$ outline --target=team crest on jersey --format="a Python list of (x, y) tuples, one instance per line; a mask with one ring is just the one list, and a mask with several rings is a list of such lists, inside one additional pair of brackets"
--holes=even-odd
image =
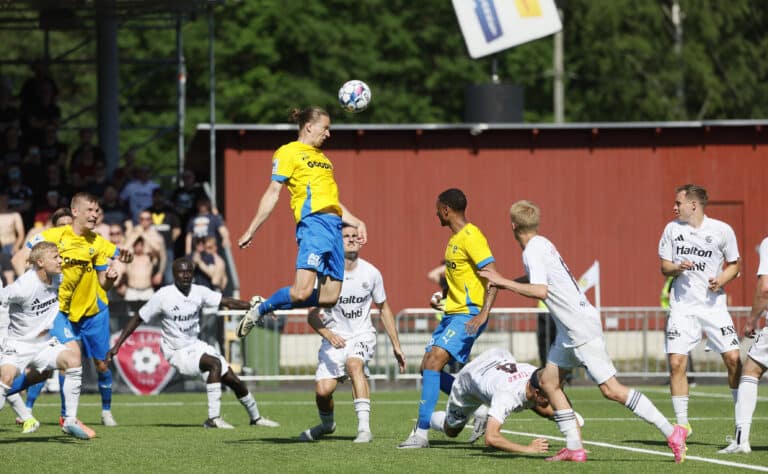
[(363, 282), (362, 285), (363, 289), (368, 290), (369, 290), (370, 286), (368, 283), (369, 282)]
[[(114, 361), (119, 373), (123, 380), (134, 393), (140, 395), (157, 394), (166, 386), (175, 374), (175, 370), (163, 356), (160, 346), (162, 335), (161, 329), (156, 327), (139, 327), (134, 332), (124, 343)], [(116, 333), (111, 336), (111, 346), (116, 342), (120, 334)]]
[(88, 251), (89, 251), (89, 255), (91, 255), (91, 256), (95, 253), (95, 249), (91, 247)]
[(711, 244), (713, 240), (712, 236), (707, 235), (705, 238), (705, 241), (709, 244)]

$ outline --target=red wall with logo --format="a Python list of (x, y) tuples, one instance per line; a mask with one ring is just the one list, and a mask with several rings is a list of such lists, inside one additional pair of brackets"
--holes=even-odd
[[(541, 233), (554, 241), (576, 278), (596, 260), (601, 262), (602, 306), (657, 306), (662, 282), (656, 248), (664, 226), (672, 217), (674, 188), (690, 181), (707, 187), (711, 199), (708, 215), (726, 220), (736, 231), (743, 260), (742, 276), (727, 288), (733, 305), (750, 305), (758, 261), (755, 247), (768, 232), (768, 191), (768, 131), (758, 124), (737, 125), (637, 127), (513, 128), (487, 130), (474, 137), (466, 127), (432, 129), (428, 126), (350, 127), (334, 130), (324, 149), (334, 165), (342, 202), (368, 224), (369, 241), (360, 254), (382, 270), (390, 303), (395, 311), (408, 307), (425, 307), (435, 286), (426, 279), (427, 272), (441, 261), (449, 230), (439, 226), (434, 207), (437, 194), (450, 187), (460, 187), (468, 196), (467, 217), (485, 232), (501, 272), (510, 277), (523, 274), (519, 248), (509, 228), (508, 211), (511, 202), (528, 198), (542, 207)], [(218, 130), (220, 204), (235, 243), (253, 217), (270, 176), (273, 150), (296, 137), (294, 130), (240, 129)], [(254, 238), (252, 248), (234, 251), (244, 297), (257, 293), (267, 295), (293, 280), (296, 246), (287, 190), (283, 190), (277, 209)], [(505, 293), (496, 306), (533, 306), (531, 301)], [(207, 130), (195, 139), (204, 150)]]

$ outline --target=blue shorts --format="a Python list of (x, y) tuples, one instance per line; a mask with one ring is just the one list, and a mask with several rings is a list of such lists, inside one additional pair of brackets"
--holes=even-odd
[(108, 306), (103, 308), (95, 315), (83, 317), (77, 322), (72, 323), (75, 334), (82, 342), (84, 357), (91, 358), (102, 361), (106, 359), (106, 355), (110, 348), (110, 328), (109, 323), (110, 315)]
[(296, 263), (296, 269), (305, 269), (314, 271), (319, 276), (328, 276), (334, 280), (343, 281), (345, 264), (343, 242), (341, 230), (342, 226), (342, 221), (340, 217), (334, 214), (324, 213), (315, 213), (303, 218), (297, 225), (296, 236), (299, 248)]
[(466, 314), (455, 314), (444, 316), (433, 333), (429, 343), (425, 349), (425, 352), (430, 352), (432, 346), (440, 347), (447, 351), (455, 360), (461, 363), (466, 363), (475, 341), (484, 330), (488, 323), (483, 324), (476, 333), (471, 335), (466, 332), (465, 325), (473, 316)]
[(76, 334), (72, 323), (66, 314), (60, 311), (59, 311), (54, 321), (53, 326), (50, 331), (51, 336), (56, 337), (60, 343), (65, 344), (70, 341), (80, 339)]

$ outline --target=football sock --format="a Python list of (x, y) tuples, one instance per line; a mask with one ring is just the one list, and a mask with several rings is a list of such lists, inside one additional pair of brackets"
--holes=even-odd
[(685, 396), (671, 396), (674, 411), (676, 416), (677, 424), (684, 426), (689, 425), (688, 414), (688, 402), (689, 398), (686, 394)]
[(739, 443), (749, 443), (751, 423), (756, 406), (758, 389), (758, 379), (750, 376), (743, 376), (740, 378), (739, 393), (735, 408), (736, 438)]
[(313, 307), (318, 305), (319, 301), (319, 291), (315, 288), (309, 297), (303, 301), (292, 302), (290, 296), (290, 287), (286, 286), (277, 290), (274, 294), (258, 306), (259, 315), (263, 315), (276, 310), (283, 310), (295, 308)]
[(737, 403), (738, 399), (738, 388), (732, 388), (731, 390), (733, 402), (736, 403)]
[(323, 425), (329, 428), (333, 425), (334, 421), (334, 412), (332, 411), (327, 412), (323, 411), (318, 411), (319, 415), (322, 425)]
[(21, 420), (25, 421), (32, 418), (32, 414), (30, 410), (21, 398), (20, 394), (16, 393), (17, 394), (8, 395), (6, 399), (8, 403), (12, 408), (17, 415)]
[(61, 401), (61, 416), (66, 417), (66, 398), (64, 393), (63, 386), (65, 380), (65, 376), (63, 372), (59, 371), (58, 377), (59, 379), (59, 383), (61, 388), (59, 393)]
[(220, 381), (215, 383), (210, 383), (206, 384), (206, 389), (208, 401), (208, 418), (212, 419), (216, 418), (220, 416), (221, 401), (222, 391)]
[(7, 395), (11, 395), (19, 392), (27, 387), (26, 380), (26, 374), (23, 370), (13, 381), (11, 385), (8, 390)]
[(65, 403), (66, 411), (64, 415), (67, 420), (76, 419), (82, 382), (82, 367), (81, 367), (67, 369), (64, 373), (64, 380), (61, 385), (62, 389), (61, 392)]
[(444, 432), (444, 423), (446, 416), (446, 411), (437, 411), (432, 414), (430, 421), (430, 428), (440, 432)]
[(0, 382), (0, 408), (1, 410), (4, 406), (6, 401), (6, 395), (9, 391), (10, 387)]
[(112, 371), (108, 369), (104, 372), (98, 372), (97, 374), (99, 391), (101, 396), (102, 406), (102, 410), (107, 411), (111, 410), (112, 390)]
[(255, 400), (250, 391), (247, 395), (239, 399), (239, 401), (241, 404), (247, 411), (251, 420), (256, 420), (260, 418), (260, 414)]
[(358, 432), (363, 431), (370, 432), (370, 425), (369, 423), (371, 406), (370, 399), (357, 398), (357, 399), (353, 400), (354, 408), (358, 418)]
[(440, 371), (440, 390), (446, 394), (450, 394), (452, 386), (454, 382), (455, 378), (452, 374), (444, 371)]
[(418, 412), (417, 433), (426, 439), (428, 436), (428, 432), (430, 425), (430, 420), (438, 399), (440, 390), (440, 373), (437, 371), (424, 369), (422, 373), (422, 389), (420, 403)]
[(672, 425), (644, 394), (634, 389), (630, 389), (625, 406), (631, 410), (636, 415), (645, 421), (654, 425), (661, 431), (665, 438), (670, 436), (674, 430)]
[(576, 417), (574, 412), (571, 408), (564, 410), (556, 410), (554, 413), (554, 419), (560, 431), (566, 439), (566, 447), (571, 450), (582, 449), (583, 447)]
[(46, 382), (44, 381), (36, 384), (32, 385), (27, 388), (26, 407), (31, 409), (34, 405), (41, 392), (44, 387)]

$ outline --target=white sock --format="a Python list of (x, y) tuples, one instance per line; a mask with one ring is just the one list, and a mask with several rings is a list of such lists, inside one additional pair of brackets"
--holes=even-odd
[(6, 397), (5, 395), (10, 388), (10, 387), (0, 382), (0, 408), (1, 410), (4, 406), (6, 401)]
[(666, 418), (644, 394), (631, 388), (625, 405), (636, 415), (645, 421), (654, 425), (659, 429), (666, 438), (670, 436), (675, 429)]
[(758, 390), (758, 379), (750, 376), (741, 376), (738, 391), (738, 398), (735, 407), (736, 437), (738, 444), (749, 443), (751, 423), (756, 405)]
[(359, 398), (354, 400), (353, 399), (354, 408), (358, 418), (358, 432), (363, 431), (370, 432), (370, 425), (369, 423), (371, 407), (370, 399)]
[(415, 434), (424, 439), (428, 439), (428, 435), (429, 431), (428, 429), (422, 429), (417, 427), (415, 431)]
[(685, 396), (671, 396), (674, 411), (676, 416), (677, 424), (684, 426), (689, 425), (688, 414), (688, 404), (689, 398), (686, 394)]
[(566, 437), (566, 447), (571, 450), (582, 449), (583, 447), (577, 421), (573, 409), (567, 409), (565, 410), (556, 410), (554, 413), (554, 419), (560, 431)]
[(82, 382), (82, 367), (81, 367), (67, 369), (64, 373), (64, 383), (62, 389), (65, 401), (65, 418), (69, 421), (73, 421), (76, 419)]
[(440, 432), (444, 432), (444, 421), (446, 417), (446, 411), (436, 411), (431, 415), (430, 422), (430, 428)]
[(731, 391), (734, 404), (737, 403), (738, 399), (738, 388), (733, 389), (732, 387)]
[(209, 419), (213, 419), (220, 416), (221, 402), (222, 391), (221, 390), (221, 382), (206, 384), (206, 389), (208, 401), (208, 415)]
[(260, 418), (260, 414), (255, 400), (250, 391), (247, 395), (239, 399), (239, 402), (244, 406), (247, 411), (249, 415), (251, 420), (256, 420)]
[(32, 418), (32, 414), (30, 410), (26, 405), (19, 393), (15, 393), (15, 394), (7, 396), (6, 399), (9, 404), (17, 415), (22, 421), (26, 421), (31, 418)]

